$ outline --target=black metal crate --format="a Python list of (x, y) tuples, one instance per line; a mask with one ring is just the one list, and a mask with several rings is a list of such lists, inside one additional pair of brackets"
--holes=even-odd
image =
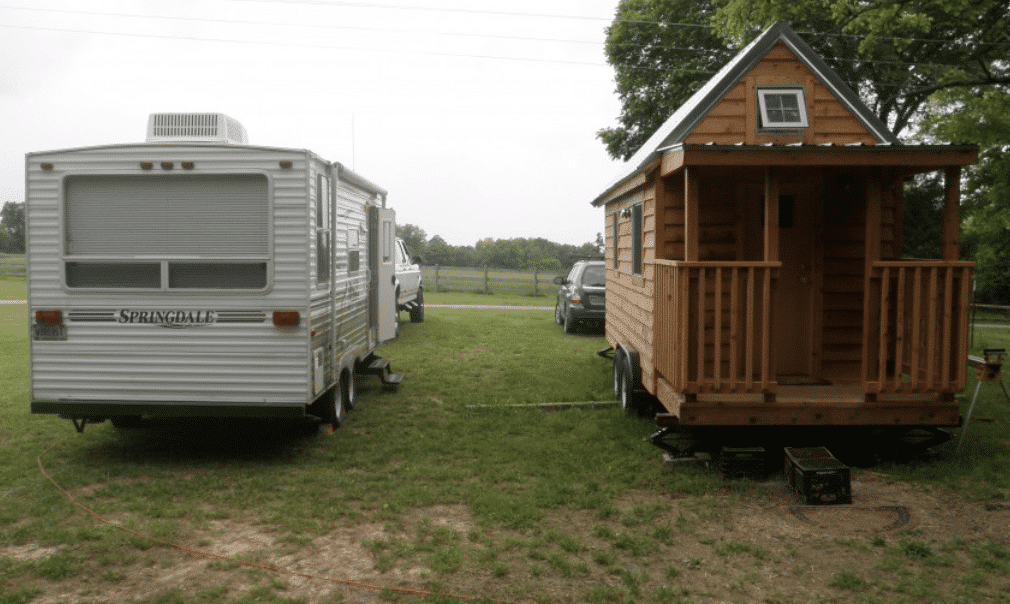
[(852, 503), (850, 469), (836, 459), (825, 447), (795, 448), (785, 447), (784, 473), (786, 482), (805, 504), (848, 504)]
[(765, 449), (761, 447), (722, 447), (719, 457), (719, 467), (723, 478), (761, 478), (766, 476), (765, 459)]

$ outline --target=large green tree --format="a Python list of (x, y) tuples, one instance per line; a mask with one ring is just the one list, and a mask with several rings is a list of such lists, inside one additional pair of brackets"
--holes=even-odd
[(618, 119), (619, 126), (600, 130), (596, 135), (603, 141), (611, 157), (623, 159), (629, 158), (665, 120), (734, 55), (723, 39), (712, 32), (711, 23), (714, 13), (712, 3), (706, 0), (621, 0), (614, 21), (607, 31), (606, 56), (615, 71), (616, 90), (622, 105), (622, 112)]
[(966, 169), (962, 206), (962, 256), (976, 261), (975, 277), (978, 283), (977, 297), (981, 301), (1010, 305), (1010, 86), (996, 86), (981, 88), (957, 88), (938, 93), (932, 98), (920, 137), (928, 141), (937, 140), (970, 141), (980, 145), (979, 164)]
[(1010, 84), (1010, 0), (659, 0), (622, 0), (608, 33), (606, 53), (613, 67), (622, 109), (618, 127), (599, 130), (598, 135), (614, 158), (627, 158), (685, 100), (715, 73), (734, 53), (775, 21), (783, 20), (796, 30), (884, 122), (898, 135), (909, 134), (930, 95), (946, 89)]

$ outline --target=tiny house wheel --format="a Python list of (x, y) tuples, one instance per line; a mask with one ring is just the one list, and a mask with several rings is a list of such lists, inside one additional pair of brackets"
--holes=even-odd
[(614, 396), (620, 401), (621, 393), (621, 370), (623, 362), (623, 353), (621, 349), (617, 348), (614, 354), (612, 375)]

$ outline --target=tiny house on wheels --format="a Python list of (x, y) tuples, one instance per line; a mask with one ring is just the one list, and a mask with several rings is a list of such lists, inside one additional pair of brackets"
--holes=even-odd
[[(651, 394), (663, 408), (655, 419), (660, 426), (795, 426), (938, 427), (959, 425), (959, 409), (953, 394), (964, 389), (970, 263), (958, 260), (960, 167), (978, 161), (975, 146), (901, 144), (859, 98), (793, 30), (779, 22), (762, 33), (671, 116), (625, 165), (622, 174), (591, 203), (605, 209), (607, 280), (606, 336), (614, 351), (614, 390), (627, 410)], [(941, 259), (902, 258), (903, 182), (916, 174), (940, 170), (945, 178)]]
[(336, 426), (355, 403), (355, 372), (370, 368), (388, 383), (400, 381), (373, 352), (378, 344), (395, 336), (397, 316), (393, 288), (394, 211), (386, 207), (387, 191), (337, 163), (328, 162), (307, 150), (251, 146), (240, 123), (222, 114), (155, 114), (149, 118), (147, 142), (29, 153), (26, 158), (27, 283), (30, 312), (30, 384), (32, 413), (54, 413), (72, 420), (80, 432), (88, 422), (109, 418), (124, 425), (145, 416), (317, 416)]

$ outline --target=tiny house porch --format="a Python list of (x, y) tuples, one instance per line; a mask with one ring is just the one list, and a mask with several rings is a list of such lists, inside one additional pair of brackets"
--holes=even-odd
[(652, 355), (654, 393), (666, 410), (662, 422), (697, 425), (864, 425), (953, 426), (960, 422), (954, 395), (965, 388), (970, 270), (973, 264), (956, 259), (960, 169), (942, 165), (947, 182), (943, 259), (901, 259), (902, 181), (913, 174), (938, 166), (895, 166), (887, 153), (862, 154), (860, 162), (893, 164), (885, 169), (869, 165), (789, 167), (799, 157), (767, 148), (759, 153), (773, 165), (736, 167), (688, 166), (667, 162), (655, 172), (656, 259), (647, 262), (652, 284)]
[(952, 395), (964, 389), (969, 275), (971, 262), (899, 261), (874, 263), (864, 291), (865, 321), (859, 339), (862, 350), (859, 375), (825, 378), (814, 375), (785, 375), (777, 372), (776, 349), (788, 345), (775, 330), (777, 283), (781, 262), (696, 262), (656, 260), (655, 264), (655, 364), (658, 398), (679, 423), (701, 425), (958, 425), (958, 407)]

